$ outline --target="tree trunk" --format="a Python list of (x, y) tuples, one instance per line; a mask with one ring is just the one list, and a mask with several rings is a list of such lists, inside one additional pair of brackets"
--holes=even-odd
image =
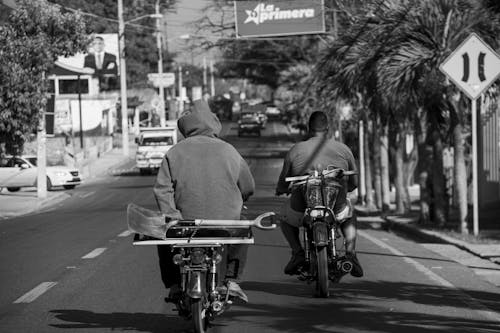
[(405, 201), (404, 199), (405, 195), (404, 180), (404, 155), (405, 149), (404, 132), (400, 131), (396, 136), (395, 145), (396, 146), (395, 153), (396, 177), (395, 176), (396, 202), (396, 213), (401, 215), (406, 213)]
[(467, 219), (468, 210), (467, 203), (467, 178), (465, 160), (465, 139), (463, 133), (461, 124), (457, 124), (453, 129), (454, 145), (454, 185), (458, 203), (459, 221), (459, 231), (463, 234), (468, 234)]
[(381, 173), (382, 195), (382, 212), (387, 213), (390, 209), (390, 190), (389, 167), (389, 142), (388, 133), (389, 131), (388, 124), (384, 124), (382, 128), (382, 132), (379, 139), (380, 141), (380, 153)]
[[(404, 165), (403, 184), (405, 191), (405, 197), (404, 199), (407, 212), (411, 210), (411, 203), (412, 205), (411, 197), (409, 191), (410, 186), (413, 184), (414, 176), (415, 171), (419, 160), (417, 150), (414, 145), (413, 148), (409, 154), (405, 154)], [(411, 135), (411, 140), (413, 140), (413, 144), (415, 144), (416, 140), (414, 135)], [(410, 139), (407, 135), (406, 140)]]
[(381, 156), (381, 151), (380, 132), (381, 134), (380, 125), (381, 127), (379, 116), (377, 116), (376, 123), (373, 129), (372, 134), (373, 158), (372, 156), (373, 164), (373, 177), (375, 196), (375, 200), (376, 208), (380, 210), (382, 209), (382, 191)]
[(418, 170), (418, 181), (420, 189), (420, 198), (419, 203), (420, 209), (419, 224), (426, 225), (430, 223), (430, 191), (428, 187), (429, 175), (428, 169), (429, 163), (432, 159), (432, 149), (427, 143), (427, 129), (428, 123), (426, 110), (420, 108), (418, 111), (418, 116), (415, 120), (415, 126), (417, 134), (417, 146), (418, 162), (417, 166)]
[(373, 128), (373, 124), (371, 120), (367, 120), (366, 125), (367, 130), (364, 137), (365, 171), (365, 176), (366, 182), (365, 180), (366, 192), (366, 205), (369, 210), (374, 210), (376, 209), (375, 205), (373, 189), (372, 176), (372, 172), (373, 172), (372, 168), (370, 146), (370, 139), (372, 136)]
[(432, 184), (434, 203), (434, 212), (433, 210), (434, 223), (441, 228), (446, 223), (447, 215), (447, 209), (446, 205), (447, 203), (445, 191), (445, 186), (443, 162), (443, 144), (440, 133), (437, 129), (433, 129), (432, 136), (434, 145), (433, 148), (433, 161)]

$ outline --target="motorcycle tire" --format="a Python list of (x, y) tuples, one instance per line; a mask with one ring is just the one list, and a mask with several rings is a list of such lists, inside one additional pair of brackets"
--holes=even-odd
[(191, 309), (192, 317), (194, 324), (194, 333), (204, 333), (208, 331), (209, 323), (208, 317), (206, 314), (206, 309), (204, 306), (204, 299), (191, 299)]
[(328, 266), (328, 262), (327, 247), (316, 248), (316, 260), (317, 270), (316, 289), (317, 297), (324, 298), (329, 297), (329, 289)]

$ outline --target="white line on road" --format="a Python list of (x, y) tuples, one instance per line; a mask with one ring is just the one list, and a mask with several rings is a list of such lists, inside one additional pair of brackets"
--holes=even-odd
[(90, 191), (92, 192), (85, 193), (80, 195), (80, 198), (85, 198), (90, 196), (96, 193), (94, 192), (96, 191)]
[(455, 290), (457, 294), (461, 297), (466, 304), (471, 305), (477, 309), (476, 312), (486, 319), (500, 322), (500, 314), (491, 310), (469, 295), (459, 289), (451, 283), (430, 270), (415, 260), (408, 257), (407, 255), (400, 251), (363, 231), (358, 230), (358, 234), (379, 246), (402, 258), (406, 262), (414, 266), (419, 271), (426, 275), (429, 278), (442, 286)]
[(118, 237), (127, 237), (131, 235), (132, 233), (131, 231), (127, 230), (123, 232), (118, 235)]
[(57, 282), (43, 282), (33, 289), (14, 301), (14, 303), (29, 303), (35, 300), (36, 299), (51, 288), (57, 284)]
[(97, 248), (95, 249), (89, 253), (82, 257), (82, 259), (91, 259), (96, 257), (103, 253), (106, 249), (107, 248)]

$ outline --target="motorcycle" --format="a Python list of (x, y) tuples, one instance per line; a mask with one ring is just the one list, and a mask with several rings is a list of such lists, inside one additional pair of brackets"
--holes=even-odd
[(329, 297), (329, 282), (338, 283), (343, 276), (351, 271), (353, 267), (353, 263), (340, 253), (337, 241), (341, 236), (339, 230), (341, 223), (352, 216), (352, 209), (350, 202), (339, 212), (335, 214), (333, 209), (340, 189), (342, 185), (342, 177), (355, 174), (355, 171), (345, 171), (341, 168), (328, 168), (320, 172), (316, 170), (310, 175), (287, 177), (286, 181), (292, 182), (291, 187), (299, 187), (303, 189), (307, 207), (302, 218), (302, 238), (304, 245), (306, 263), (299, 272), (299, 279), (310, 283), (315, 282), (315, 296), (324, 298)]
[(253, 220), (205, 220), (201, 219), (189, 220), (178, 220), (170, 221), (160, 214), (130, 203), (127, 210), (127, 217), (129, 230), (135, 233), (133, 245), (170, 245), (176, 253), (173, 257), (174, 263), (179, 266), (181, 277), (181, 296), (174, 299), (165, 299), (174, 303), (180, 316), (193, 321), (195, 333), (204, 333), (209, 329), (211, 321), (229, 308), (235, 297), (246, 298), (246, 294), (230, 289), (230, 282), (221, 287), (218, 282), (221, 262), (223, 262), (223, 253), (225, 245), (238, 244), (253, 244), (254, 240), (251, 227), (255, 227), (264, 230), (271, 230), (276, 228), (274, 212), (268, 212), (260, 215)]

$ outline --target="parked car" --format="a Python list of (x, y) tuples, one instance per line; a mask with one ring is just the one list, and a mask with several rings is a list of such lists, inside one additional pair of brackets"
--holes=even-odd
[(261, 134), (261, 124), (258, 118), (254, 116), (243, 116), (238, 122), (238, 136), (241, 136), (240, 137), (244, 134), (255, 134), (258, 136), (262, 135)]
[[(0, 164), (0, 187), (6, 187), (11, 192), (19, 191), (23, 187), (33, 187), (37, 185), (37, 157), (35, 156), (25, 155), (27, 156), (6, 156), (6, 160), (5, 164)], [(73, 189), (82, 182), (80, 172), (76, 169), (63, 166), (46, 166), (47, 182), (47, 189), (50, 190), (56, 186), (61, 186), (67, 189)]]

